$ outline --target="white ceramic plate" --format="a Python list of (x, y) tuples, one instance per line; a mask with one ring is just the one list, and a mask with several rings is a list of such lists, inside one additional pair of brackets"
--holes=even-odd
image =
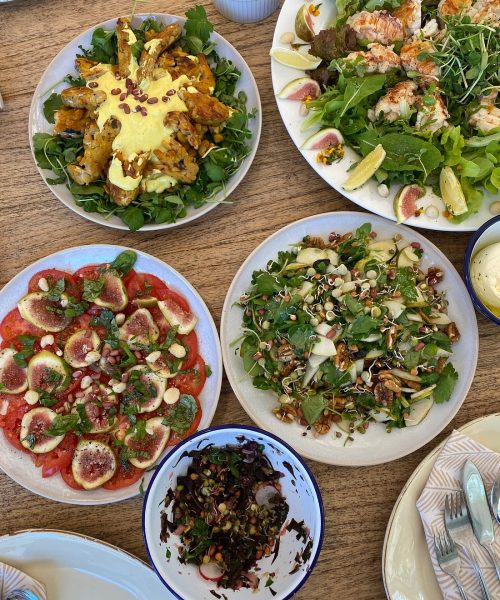
[[(260, 137), (262, 120), (260, 98), (256, 82), (250, 69), (238, 51), (218, 33), (214, 32), (210, 38), (216, 43), (219, 55), (232, 61), (241, 72), (236, 92), (243, 90), (247, 95), (247, 107), (250, 112), (254, 107), (257, 111), (255, 118), (249, 120), (249, 128), (252, 132), (252, 138), (248, 142), (250, 151), (238, 170), (229, 181), (225, 189), (200, 208), (189, 207), (186, 216), (175, 223), (150, 224), (143, 227), (139, 231), (152, 231), (166, 229), (182, 225), (201, 217), (213, 209), (222, 201), (227, 199), (243, 179), (248, 171), (256, 153)], [(43, 114), (43, 103), (52, 92), (59, 92), (69, 85), (62, 83), (63, 78), (69, 73), (76, 74), (74, 62), (77, 53), (81, 53), (78, 46), (89, 47), (93, 31), (99, 27), (110, 30), (115, 28), (117, 19), (111, 19), (102, 23), (97, 24), (75, 38), (57, 54), (44, 73), (34, 93), (29, 113), (29, 136), (32, 153), (33, 149), (32, 137), (37, 132), (52, 133), (53, 125), (48, 123)], [(64, 184), (52, 185), (46, 181), (54, 176), (50, 171), (38, 169), (52, 193), (70, 209), (82, 217), (99, 224), (117, 229), (129, 230), (119, 217), (112, 216), (106, 219), (98, 213), (89, 213), (76, 205), (72, 195)], [(135, 22), (150, 17), (157, 18), (168, 24), (174, 21), (184, 23), (185, 18), (167, 14), (151, 13), (134, 16)]]
[[(372, 180), (359, 189), (349, 193), (342, 189), (342, 185), (347, 178), (347, 171), (351, 164), (359, 160), (359, 155), (346, 147), (345, 159), (328, 167), (316, 161), (317, 151), (305, 151), (300, 149), (305, 140), (317, 130), (313, 128), (303, 132), (301, 126), (304, 118), (299, 115), (300, 102), (277, 99), (278, 109), (290, 136), (302, 155), (309, 164), (329, 185), (355, 203), (372, 212), (396, 221), (393, 209), (393, 198), (399, 186), (393, 186), (389, 197), (383, 198), (377, 193), (377, 183)], [(479, 212), (460, 224), (453, 224), (440, 214), (436, 219), (428, 218), (425, 213), (417, 217), (411, 217), (406, 224), (423, 228), (444, 231), (474, 231), (491, 216), (488, 209), (489, 203), (493, 198), (491, 194), (486, 193)], [(284, 46), (279, 40), (285, 32), (293, 32), (296, 14), (303, 2), (302, 0), (285, 0), (278, 19), (273, 40), (273, 46)], [(278, 94), (287, 83), (306, 74), (303, 72), (280, 64), (272, 58), (271, 68), (274, 93)], [(336, 14), (335, 1), (321, 3), (319, 18), (314, 19), (316, 32), (327, 28)], [(417, 205), (425, 207), (433, 204), (442, 212), (444, 208), (443, 201), (428, 188), (426, 196)]]
[[(304, 522), (305, 529), (310, 532), (310, 540), (302, 540), (295, 531), (286, 531), (280, 538), (279, 552), (259, 561), (258, 566), (260, 570), (257, 574), (261, 580), (257, 596), (266, 600), (286, 600), (292, 597), (307, 580), (317, 561), (323, 541), (324, 519), (324, 509), (320, 491), (312, 473), (291, 447), (275, 436), (252, 427), (233, 425), (225, 425), (198, 432), (180, 444), (162, 463), (155, 474), (146, 495), (143, 507), (143, 533), (146, 547), (151, 563), (166, 586), (181, 600), (213, 600), (215, 591), (226, 600), (254, 600), (256, 592), (247, 587), (234, 591), (220, 588), (200, 576), (195, 564), (179, 564), (177, 549), (181, 544), (178, 536), (171, 535), (167, 544), (160, 541), (161, 515), (167, 490), (176, 484), (178, 475), (185, 475), (192, 460), (186, 453), (213, 445), (218, 446), (241, 443), (242, 439), (254, 441), (264, 446), (264, 452), (274, 469), (284, 474), (279, 480), (283, 494), (289, 506), (288, 521)], [(301, 554), (310, 542), (309, 558), (295, 570), (295, 557)], [(272, 572), (273, 583), (270, 588), (265, 586), (267, 574)], [(172, 521), (172, 506), (165, 511)], [(166, 559), (166, 549), (171, 549), (171, 559)]]
[(116, 547), (86, 536), (54, 530), (28, 530), (0, 537), (0, 561), (8, 564), (26, 573), (46, 586), (48, 600), (87, 600), (92, 597), (98, 600), (168, 600), (174, 598), (164, 587), (154, 573), (144, 562)]
[[(382, 570), (386, 593), (389, 600), (428, 600), (441, 598), (441, 592), (436, 579), (430, 558), (420, 517), (416, 507), (416, 503), (429, 477), (436, 457), (444, 444), (446, 439), (424, 459), (410, 477), (403, 489), (393, 509), (386, 531), (382, 559)], [(500, 413), (478, 418), (458, 429), (474, 440), (495, 451), (500, 452)]]
[[(155, 275), (186, 298), (193, 312), (199, 320), (195, 330), (198, 336), (200, 353), (212, 369), (212, 375), (208, 378), (199, 398), (203, 409), (202, 419), (199, 428), (204, 429), (211, 423), (219, 398), (222, 376), (222, 364), (219, 340), (214, 322), (206, 305), (200, 295), (182, 275), (162, 261), (148, 254), (136, 250), (138, 257), (134, 269), (140, 272), (147, 272)], [(105, 504), (122, 500), (135, 496), (139, 493), (139, 483), (118, 490), (110, 491), (100, 488), (90, 491), (74, 490), (65, 484), (59, 474), (49, 478), (42, 478), (41, 470), (35, 467), (29, 456), (13, 447), (0, 432), (0, 468), (16, 482), (33, 492), (50, 499), (67, 503), (87, 505)], [(118, 254), (127, 248), (119, 246), (97, 244), (72, 248), (55, 253), (34, 263), (15, 276), (0, 292), (0, 321), (13, 308), (27, 289), (29, 280), (34, 274), (43, 269), (56, 268), (72, 272), (85, 265), (112, 261)], [(144, 485), (145, 489), (152, 475), (152, 471), (145, 473)], [(171, 450), (170, 446), (164, 452), (163, 457)]]
[[(234, 278), (225, 300), (221, 322), (221, 340), (225, 369), (232, 388), (246, 412), (261, 427), (271, 431), (287, 441), (302, 455), (324, 463), (355, 466), (377, 464), (394, 460), (412, 452), (429, 442), (447, 425), (459, 409), (467, 394), (474, 375), (478, 349), (478, 332), (474, 310), (465, 286), (453, 266), (440, 250), (419, 233), (376, 216), (353, 212), (337, 212), (316, 215), (296, 222), (280, 230), (268, 238), (248, 257)], [(330, 232), (344, 233), (352, 231), (368, 220), (378, 235), (378, 239), (385, 239), (399, 233), (404, 239), (420, 242), (424, 253), (422, 260), (424, 267), (435, 265), (443, 268), (445, 275), (443, 288), (448, 291), (450, 317), (456, 322), (462, 338), (454, 347), (452, 361), (459, 374), (459, 379), (450, 401), (433, 407), (425, 420), (417, 426), (386, 433), (384, 425), (371, 424), (365, 435), (356, 434), (354, 443), (344, 447), (344, 439), (335, 438), (334, 429), (328, 434), (314, 438), (311, 432), (304, 436), (305, 429), (297, 423), (288, 425), (279, 421), (271, 411), (275, 401), (271, 392), (255, 389), (243, 367), (243, 363), (238, 354), (239, 347), (230, 347), (231, 342), (240, 337), (242, 310), (234, 305), (250, 286), (252, 271), (262, 268), (282, 250), (302, 239), (306, 235), (318, 235), (326, 238)]]

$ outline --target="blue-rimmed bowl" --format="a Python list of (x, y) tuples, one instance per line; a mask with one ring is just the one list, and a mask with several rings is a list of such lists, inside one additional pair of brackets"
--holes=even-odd
[[(255, 600), (255, 592), (246, 587), (236, 591), (217, 588), (217, 584), (203, 579), (195, 565), (181, 564), (178, 559), (179, 536), (170, 535), (167, 543), (160, 542), (161, 516), (167, 491), (175, 486), (178, 475), (185, 475), (192, 459), (185, 454), (193, 450), (199, 450), (209, 445), (222, 446), (229, 444), (239, 444), (243, 440), (253, 440), (264, 446), (264, 452), (274, 469), (284, 474), (280, 480), (282, 492), (290, 507), (287, 521), (303, 522), (311, 537), (305, 541), (294, 531), (284, 530), (277, 555), (261, 559), (258, 563), (259, 599), (284, 600), (292, 597), (306, 582), (318, 558), (323, 541), (324, 523), (324, 510), (320, 491), (313, 475), (305, 463), (293, 449), (276, 436), (253, 427), (234, 425), (225, 425), (198, 432), (182, 442), (159, 464), (147, 490), (143, 507), (143, 533), (146, 549), (151, 563), (163, 583), (175, 597), (184, 600), (213, 600), (218, 597), (224, 597), (228, 600)], [(297, 568), (295, 557), (302, 554), (310, 539), (309, 557)], [(272, 585), (266, 586), (270, 573), (273, 581)], [(171, 509), (167, 509), (167, 517), (171, 520)]]
[(498, 325), (500, 325), (500, 317), (496, 316), (481, 300), (476, 293), (471, 280), (470, 271), (471, 261), (478, 252), (487, 246), (500, 241), (500, 215), (494, 217), (485, 223), (474, 233), (470, 239), (465, 253), (463, 267), (465, 283), (475, 308), (484, 316)]

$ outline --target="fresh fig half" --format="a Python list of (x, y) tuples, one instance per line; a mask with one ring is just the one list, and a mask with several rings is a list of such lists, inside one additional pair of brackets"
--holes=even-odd
[(38, 407), (26, 413), (21, 420), (20, 441), (23, 446), (36, 454), (46, 453), (51, 451), (58, 446), (60, 442), (64, 439), (64, 435), (56, 436), (51, 436), (44, 433), (50, 427), (58, 414), (48, 408), (42, 407)]
[(26, 390), (28, 386), (27, 369), (17, 365), (14, 358), (16, 351), (10, 348), (6, 348), (0, 352), (0, 388), (3, 393), (10, 394), (18, 394)]
[(34, 292), (26, 295), (18, 301), (18, 309), (23, 319), (43, 330), (49, 332), (59, 332), (66, 328), (71, 321), (71, 318), (66, 316), (61, 306), (60, 302), (49, 299), (48, 294), (41, 292)]
[(117, 396), (105, 386), (96, 384), (86, 389), (83, 397), (77, 398), (73, 407), (73, 412), (80, 412), (79, 406), (83, 405), (84, 417), (91, 425), (90, 433), (104, 433), (110, 431), (116, 423), (116, 418), (113, 413), (117, 414), (116, 408), (118, 403)]
[(117, 463), (115, 455), (111, 448), (107, 444), (94, 440), (83, 440), (78, 443), (72, 461), (72, 474), (77, 483), (87, 490), (91, 490), (101, 486), (112, 478), (117, 468)]
[(140, 296), (133, 299), (132, 303), (141, 308), (148, 308), (154, 306), (156, 306), (158, 302), (157, 298), (153, 296)]
[(190, 333), (195, 327), (197, 322), (197, 318), (193, 313), (185, 311), (181, 306), (171, 299), (169, 298), (158, 302), (158, 306), (166, 319), (172, 327), (178, 327), (178, 333), (184, 335)]
[(309, 77), (302, 77), (293, 80), (284, 86), (277, 96), (281, 99), (285, 99), (298, 101), (302, 101), (306, 99), (315, 99), (319, 97), (321, 93), (320, 85), (314, 80)]
[(124, 440), (125, 445), (136, 455), (129, 459), (130, 463), (140, 469), (146, 469), (153, 465), (162, 453), (165, 448), (170, 436), (170, 427), (166, 426), (162, 424), (163, 416), (152, 418), (146, 421), (144, 436), (139, 436), (135, 431), (127, 435)]
[(413, 184), (404, 186), (399, 190), (394, 199), (393, 206), (395, 215), (397, 218), (397, 222), (400, 223), (415, 215), (417, 208), (417, 201), (425, 195), (426, 191), (425, 187), (418, 184)]
[(71, 378), (71, 370), (64, 360), (56, 355), (46, 350), (43, 350), (32, 357), (28, 365), (28, 381), (29, 389), (37, 391), (43, 390), (49, 393), (58, 393), (64, 391), (69, 385)]
[(94, 299), (94, 303), (100, 307), (107, 308), (115, 312), (123, 310), (127, 305), (128, 301), (128, 297), (126, 289), (120, 277), (117, 276), (109, 272), (107, 272), (102, 275), (103, 287), (98, 296)]
[(85, 329), (74, 332), (67, 341), (64, 348), (64, 358), (68, 364), (75, 368), (87, 367), (89, 363), (86, 361), (86, 357), (89, 352), (100, 350), (100, 339), (95, 331), (89, 329)]
[(140, 308), (130, 315), (120, 328), (119, 336), (121, 340), (125, 340), (132, 349), (139, 349), (141, 345), (146, 345), (153, 341), (157, 340), (159, 336), (159, 330), (149, 310), (145, 308)]
[(299, 9), (296, 15), (295, 24), (295, 32), (298, 37), (306, 42), (310, 43), (313, 39), (315, 34), (313, 26), (312, 17), (307, 4), (303, 4)]
[(138, 365), (128, 370), (128, 378), (127, 387), (123, 394), (124, 398), (130, 398), (129, 403), (136, 403), (138, 413), (145, 413), (154, 411), (161, 405), (166, 388), (167, 380), (143, 365)]
[(344, 139), (340, 131), (334, 128), (326, 128), (312, 135), (306, 140), (302, 146), (302, 150), (314, 150), (318, 151), (325, 150), (328, 148), (337, 146), (344, 143)]

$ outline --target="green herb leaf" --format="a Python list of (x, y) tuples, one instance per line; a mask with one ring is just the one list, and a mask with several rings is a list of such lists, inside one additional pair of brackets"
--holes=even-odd
[(52, 93), (43, 104), (43, 112), (46, 119), (49, 123), (55, 123), (55, 112), (60, 109), (63, 104), (62, 100), (60, 95), (56, 93)]
[(458, 380), (458, 374), (451, 363), (447, 363), (440, 375), (435, 388), (433, 392), (434, 400), (437, 404), (439, 404), (450, 400), (452, 394), (457, 380)]
[(137, 260), (137, 253), (131, 250), (127, 250), (120, 253), (114, 260), (111, 264), (111, 269), (118, 271), (121, 275), (125, 275), (132, 269), (135, 264)]
[(171, 429), (180, 435), (184, 435), (190, 428), (198, 412), (198, 407), (196, 401), (193, 396), (189, 395), (183, 394), (170, 413), (162, 421), (163, 424), (171, 427)]
[(84, 279), (84, 290), (82, 296), (85, 300), (89, 302), (93, 302), (100, 294), (104, 286), (104, 279), (100, 278), (96, 280)]
[(328, 402), (323, 395), (315, 395), (309, 396), (301, 403), (300, 407), (303, 412), (305, 418), (309, 425), (314, 425), (323, 413), (324, 409), (328, 406)]
[(186, 11), (186, 20), (184, 26), (187, 36), (200, 39), (203, 44), (209, 41), (210, 36), (214, 29), (213, 24), (208, 20), (204, 6), (196, 5), (196, 6)]
[(79, 415), (75, 413), (71, 413), (67, 415), (58, 415), (51, 424), (49, 428), (43, 432), (45, 433), (43, 434), (55, 437), (63, 435), (68, 432), (76, 430), (79, 423), (80, 419)]

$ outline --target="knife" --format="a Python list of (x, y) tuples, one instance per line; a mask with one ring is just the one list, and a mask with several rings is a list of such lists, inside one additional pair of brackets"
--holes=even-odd
[(468, 460), (464, 467), (462, 483), (474, 533), (478, 541), (487, 551), (495, 566), (497, 576), (500, 581), (500, 564), (496, 556), (495, 550), (493, 546), (495, 540), (494, 535), (493, 522), (490, 512), (486, 493), (483, 481), (480, 472), (472, 461)]

